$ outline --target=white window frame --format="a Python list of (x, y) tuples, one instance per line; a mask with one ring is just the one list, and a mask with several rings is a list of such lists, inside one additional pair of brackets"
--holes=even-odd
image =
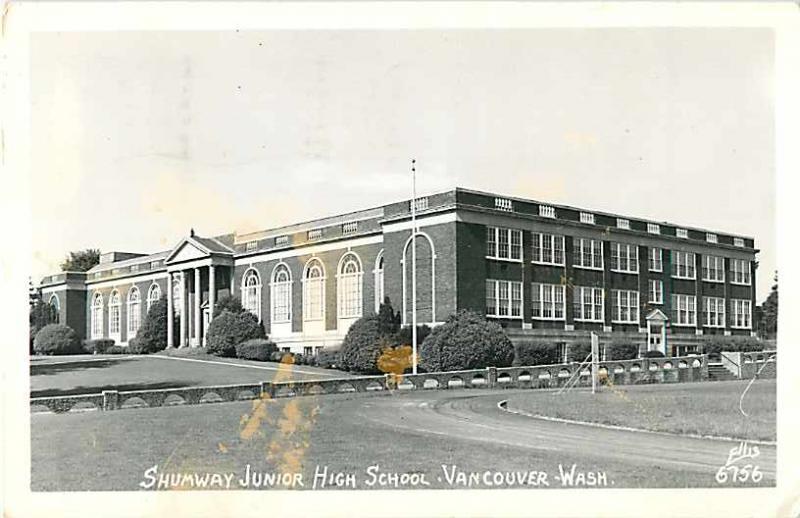
[(562, 235), (534, 232), (532, 235), (532, 263), (537, 264), (559, 266), (564, 266), (566, 254), (565, 249), (565, 237)]
[(648, 285), (649, 303), (654, 304), (664, 304), (663, 295), (663, 281), (658, 279), (648, 279)]
[(725, 328), (726, 316), (725, 299), (720, 297), (712, 297), (704, 296), (703, 301), (704, 327), (721, 328)]
[[(688, 252), (677, 250), (671, 250), (671, 262), (673, 271), (671, 273), (672, 278), (691, 280), (696, 280), (696, 258), (694, 252)], [(691, 269), (691, 275), (688, 273)]]
[(154, 303), (158, 301), (161, 297), (161, 291), (160, 286), (156, 283), (152, 283), (148, 290), (147, 303), (147, 309), (148, 313)]
[[(610, 270), (614, 272), (620, 273), (639, 274), (638, 253), (638, 246), (631, 244), (612, 242), (610, 243), (611, 253), (611, 266)], [(623, 262), (628, 268), (622, 268)]]
[(697, 323), (697, 316), (696, 295), (672, 294), (672, 312), (673, 316), (672, 325), (683, 327), (696, 327)]
[(752, 329), (752, 301), (747, 299), (731, 299), (731, 328), (738, 329)]
[(337, 276), (337, 310), (338, 318), (344, 319), (355, 318), (360, 318), (363, 314), (363, 268), (359, 257), (355, 253), (349, 252), (342, 256), (340, 260)]
[[(487, 243), (486, 258), (488, 259), (521, 263), (523, 259), (522, 248), (523, 239), (522, 230), (502, 227), (497, 227), (487, 226)], [(501, 239), (505, 239), (506, 254), (501, 254)], [(492, 250), (491, 245), (494, 245), (494, 255), (491, 255)], [(518, 257), (513, 257), (515, 250)], [(515, 236), (517, 240), (516, 245), (514, 242)]]
[(291, 271), (287, 264), (283, 262), (279, 262), (273, 269), (270, 284), (270, 307), (271, 323), (279, 324), (291, 322), (292, 318), (292, 280)]
[(375, 262), (374, 276), (375, 296), (375, 313), (378, 313), (385, 297), (384, 284), (384, 252), (382, 249), (378, 255)]
[(255, 268), (251, 267), (243, 273), (241, 284), (241, 303), (243, 308), (253, 314), (261, 322), (261, 312), (262, 284), (260, 273)]
[[(302, 281), (303, 285), (303, 319), (306, 322), (319, 321), (325, 321), (325, 280), (326, 278), (324, 266), (320, 260), (316, 258), (312, 258), (307, 262), (305, 267)], [(319, 308), (315, 307), (318, 302)]]
[(531, 283), (532, 316), (533, 320), (540, 320), (561, 321), (565, 320), (566, 314), (566, 291), (564, 285), (557, 284)]
[(109, 337), (115, 339), (118, 343), (121, 342), (122, 329), (121, 306), (122, 308), (121, 298), (118, 290), (114, 289), (109, 296), (109, 301), (108, 305), (109, 309), (108, 314), (109, 326), (108, 324)]
[(743, 259), (730, 259), (731, 273), (730, 283), (732, 284), (750, 286), (751, 282), (750, 261)]
[[(573, 266), (577, 268), (596, 270), (603, 270), (603, 241), (594, 239), (578, 237), (573, 237)], [(590, 264), (586, 266), (583, 262), (584, 256), (584, 249), (587, 243), (589, 244), (589, 251), (591, 259)], [(594, 252), (599, 248), (599, 265), (594, 264), (598, 255)]]
[[(486, 317), (519, 320), (523, 319), (523, 289), (521, 281), (513, 281), (493, 279), (487, 279), (485, 284), (486, 288)], [(505, 306), (507, 310), (507, 314), (503, 314), (502, 310)], [(491, 308), (489, 303), (490, 299), (494, 301)]]
[[(724, 257), (704, 254), (702, 257), (702, 280), (707, 282), (724, 283), (725, 279), (725, 264)], [(710, 273), (715, 272), (713, 276)]]
[(656, 247), (648, 247), (648, 270), (651, 272), (663, 272), (663, 249)]
[(99, 339), (103, 338), (103, 318), (104, 300), (102, 294), (98, 292), (93, 295), (91, 314), (91, 335), (92, 339)]
[(138, 287), (134, 286), (129, 290), (127, 297), (127, 336), (128, 340), (136, 336), (141, 324), (141, 295)]
[[(634, 290), (611, 290), (612, 300), (611, 298), (612, 308), (612, 323), (623, 324), (639, 324), (639, 292)], [(628, 318), (623, 318), (624, 315)]]
[(183, 276), (183, 273), (177, 273), (173, 278), (173, 284), (172, 288), (173, 298), (173, 312), (176, 317), (180, 316), (184, 306), (183, 287), (181, 280)]
[[(604, 297), (603, 288), (591, 287), (575, 286), (573, 299), (574, 317), (574, 321), (585, 322), (604, 322)], [(589, 295), (589, 302), (587, 302), (586, 297), (587, 292)], [(587, 308), (592, 310), (587, 312)], [(590, 313), (589, 317), (585, 316)]]

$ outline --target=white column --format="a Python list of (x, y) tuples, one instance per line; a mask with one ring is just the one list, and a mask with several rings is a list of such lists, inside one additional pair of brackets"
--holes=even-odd
[(168, 273), (167, 282), (167, 348), (172, 347), (174, 342), (173, 339), (174, 334), (173, 323), (174, 307), (172, 286), (173, 284), (173, 277), (172, 273)]
[(216, 296), (215, 289), (216, 291), (215, 282), (215, 266), (210, 264), (209, 269), (209, 310), (210, 318), (213, 318), (213, 313), (216, 300)]
[(200, 268), (194, 268), (194, 339), (195, 337), (194, 346), (196, 347), (201, 345), (201, 300), (202, 296), (201, 287), (201, 273)]
[(186, 285), (186, 277), (185, 272), (181, 272), (180, 282), (181, 302), (180, 327), (180, 342), (179, 347), (185, 347), (187, 344), (187, 313), (188, 307), (186, 293), (187, 292)]

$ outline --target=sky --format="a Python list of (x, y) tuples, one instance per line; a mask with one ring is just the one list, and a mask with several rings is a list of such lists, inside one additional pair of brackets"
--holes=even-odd
[(759, 249), (758, 302), (768, 295), (776, 265), (773, 35), (771, 29), (635, 29), (410, 30), (36, 33), (31, 40), (33, 243), (32, 278), (56, 272), (67, 251), (89, 248), (150, 253), (169, 249), (193, 228), (202, 236), (252, 231), (379, 205), (410, 197), (410, 159), (416, 158), (420, 195), (457, 186), (751, 236)]

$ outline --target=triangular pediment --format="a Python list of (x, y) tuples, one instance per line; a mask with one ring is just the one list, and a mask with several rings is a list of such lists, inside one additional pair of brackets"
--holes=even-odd
[(189, 239), (184, 239), (173, 249), (165, 261), (166, 264), (176, 263), (206, 258), (210, 256), (209, 250), (204, 250), (200, 245)]
[(653, 320), (665, 322), (669, 320), (667, 316), (659, 309), (655, 308), (647, 314), (646, 318), (647, 322)]

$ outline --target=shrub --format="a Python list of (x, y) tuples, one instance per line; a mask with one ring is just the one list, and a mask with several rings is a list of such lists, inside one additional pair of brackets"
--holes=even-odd
[(212, 319), (218, 316), (224, 311), (228, 311), (232, 313), (241, 313), (245, 311), (239, 299), (230, 295), (226, 295), (219, 298), (215, 303)]
[[(129, 340), (129, 348), (131, 353), (136, 354), (145, 354), (157, 352), (166, 348), (167, 344), (167, 298), (165, 294), (157, 301), (153, 303), (141, 324), (135, 338)], [(178, 329), (179, 321), (176, 317), (173, 325), (173, 329)]]
[(36, 334), (44, 327), (49, 324), (53, 324), (58, 323), (58, 315), (54, 306), (44, 302), (40, 299), (36, 299), (29, 311), (29, 350), (30, 354), (34, 354), (34, 349), (33, 345)]
[(277, 346), (271, 341), (264, 339), (251, 339), (236, 345), (235, 349), (237, 358), (260, 361), (268, 361), (273, 353), (277, 351)]
[(58, 355), (79, 354), (84, 352), (77, 335), (73, 329), (68, 326), (61, 324), (48, 324), (38, 331), (34, 339), (34, 350), (36, 354), (53, 355)]
[(233, 313), (229, 311), (224, 311), (211, 321), (208, 328), (206, 352), (219, 356), (231, 357), (236, 354), (236, 345), (251, 339), (266, 338), (263, 328), (256, 317), (250, 312)]
[(385, 297), (379, 308), (378, 316), (379, 324), (379, 333), (383, 336), (388, 336), (396, 334), (400, 329), (400, 324), (401, 318), (399, 312), (395, 313), (392, 307), (389, 297)]
[(467, 310), (461, 310), (449, 317), (445, 323), (433, 329), (422, 344), (420, 355), (421, 366), (429, 372), (484, 368), (490, 366), (503, 367), (510, 366), (514, 357), (514, 347), (499, 324), (487, 321), (481, 314)]
[(339, 355), (340, 366), (349, 371), (370, 374), (380, 373), (377, 364), (378, 360), (384, 349), (393, 347), (393, 340), (380, 332), (381, 326), (379, 317), (375, 315), (367, 315), (354, 322), (350, 327), (343, 341)]
[(606, 347), (606, 358), (608, 361), (615, 360), (626, 360), (635, 359), (638, 357), (639, 349), (639, 345), (634, 343), (612, 343)]
[(580, 342), (576, 343), (570, 344), (569, 349), (569, 357), (570, 361), (577, 362), (591, 361), (591, 358), (589, 356), (591, 353), (591, 342)]
[(315, 365), (319, 367), (326, 368), (336, 368), (339, 363), (339, 349), (328, 349), (324, 348), (319, 350), (315, 358)]
[(527, 366), (553, 364), (560, 362), (559, 353), (559, 349), (555, 344), (522, 342), (524, 343), (519, 343), (514, 346), (514, 355), (513, 366)]
[(95, 339), (84, 340), (82, 343), (84, 351), (85, 351), (91, 354), (102, 354), (106, 352), (108, 348), (112, 347), (115, 343), (113, 339), (105, 338)]
[(105, 354), (130, 354), (130, 351), (128, 347), (124, 347), (119, 345), (113, 345), (106, 349)]
[(663, 352), (656, 350), (649, 350), (644, 353), (643, 357), (646, 358), (664, 358), (665, 356)]

